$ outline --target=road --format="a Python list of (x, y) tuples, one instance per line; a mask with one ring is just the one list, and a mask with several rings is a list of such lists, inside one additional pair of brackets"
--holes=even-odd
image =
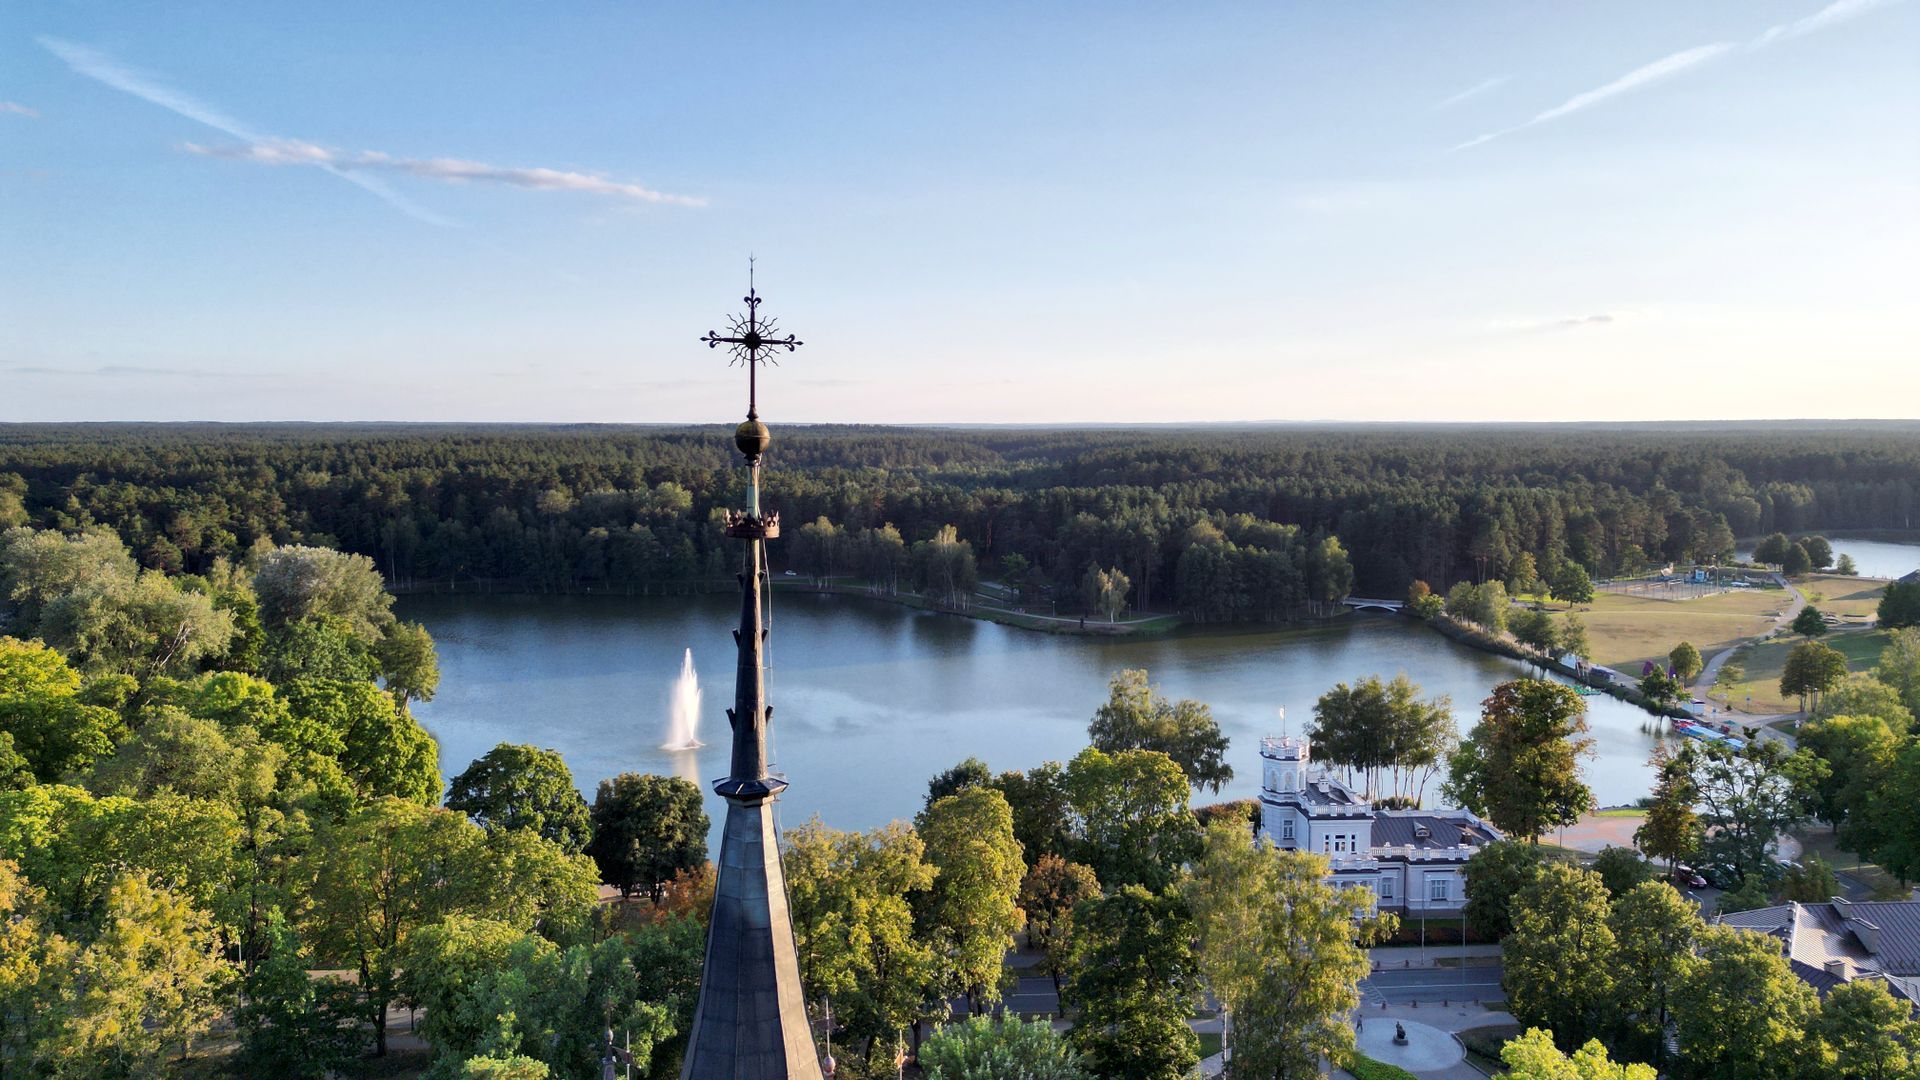
[(1459, 967), (1423, 968), (1378, 971), (1361, 983), (1364, 1003), (1372, 1006), (1420, 1003), (1458, 1002), (1467, 1000), (1488, 1002), (1505, 1000), (1505, 995), (1501, 985), (1503, 966), (1496, 964)]

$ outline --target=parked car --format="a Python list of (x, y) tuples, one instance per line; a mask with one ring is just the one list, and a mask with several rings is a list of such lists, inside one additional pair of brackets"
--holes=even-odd
[(1689, 888), (1705, 888), (1709, 885), (1707, 879), (1692, 868), (1684, 864), (1677, 864), (1672, 874), (1674, 883)]
[(796, 571), (788, 570), (784, 572), (784, 576), (789, 577), (795, 577), (799, 576)]

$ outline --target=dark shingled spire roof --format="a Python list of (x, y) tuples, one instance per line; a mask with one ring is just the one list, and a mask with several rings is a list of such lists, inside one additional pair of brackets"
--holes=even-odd
[(765, 699), (763, 651), (767, 635), (762, 616), (764, 543), (779, 536), (778, 514), (763, 513), (759, 504), (759, 465), (772, 436), (757, 414), (755, 369), (773, 350), (800, 345), (791, 335), (776, 340), (758, 313), (759, 298), (750, 288), (745, 315), (734, 320), (728, 337), (712, 332), (705, 339), (712, 348), (724, 343), (750, 371), (749, 419), (736, 430), (734, 441), (745, 457), (751, 476), (747, 509), (726, 514), (726, 534), (744, 542), (741, 623), (735, 635), (738, 655), (734, 708), (728, 710), (732, 739), (729, 775), (713, 785), (727, 803), (701, 989), (682, 1071), (682, 1080), (819, 1080), (822, 1072), (806, 1014), (772, 803), (787, 781), (767, 771), (766, 732), (771, 713)]

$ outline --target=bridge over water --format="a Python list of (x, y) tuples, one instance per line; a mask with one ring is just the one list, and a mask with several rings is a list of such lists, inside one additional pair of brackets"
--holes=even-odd
[(1405, 601), (1397, 600), (1347, 597), (1340, 603), (1357, 610), (1377, 610), (1389, 612), (1397, 612), (1405, 608)]

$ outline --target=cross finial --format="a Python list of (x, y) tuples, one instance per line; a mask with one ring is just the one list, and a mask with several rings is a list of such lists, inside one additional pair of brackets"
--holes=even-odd
[(777, 335), (776, 320), (759, 317), (758, 308), (761, 302), (754, 285), (754, 259), (750, 255), (749, 266), (750, 289), (742, 302), (747, 306), (744, 314), (729, 318), (730, 333), (723, 336), (712, 330), (702, 339), (712, 348), (728, 343), (735, 364), (743, 363), (749, 368), (749, 419), (757, 419), (757, 366), (762, 363), (776, 363), (772, 355), (782, 347), (790, 353), (803, 343), (790, 333), (782, 337)]

